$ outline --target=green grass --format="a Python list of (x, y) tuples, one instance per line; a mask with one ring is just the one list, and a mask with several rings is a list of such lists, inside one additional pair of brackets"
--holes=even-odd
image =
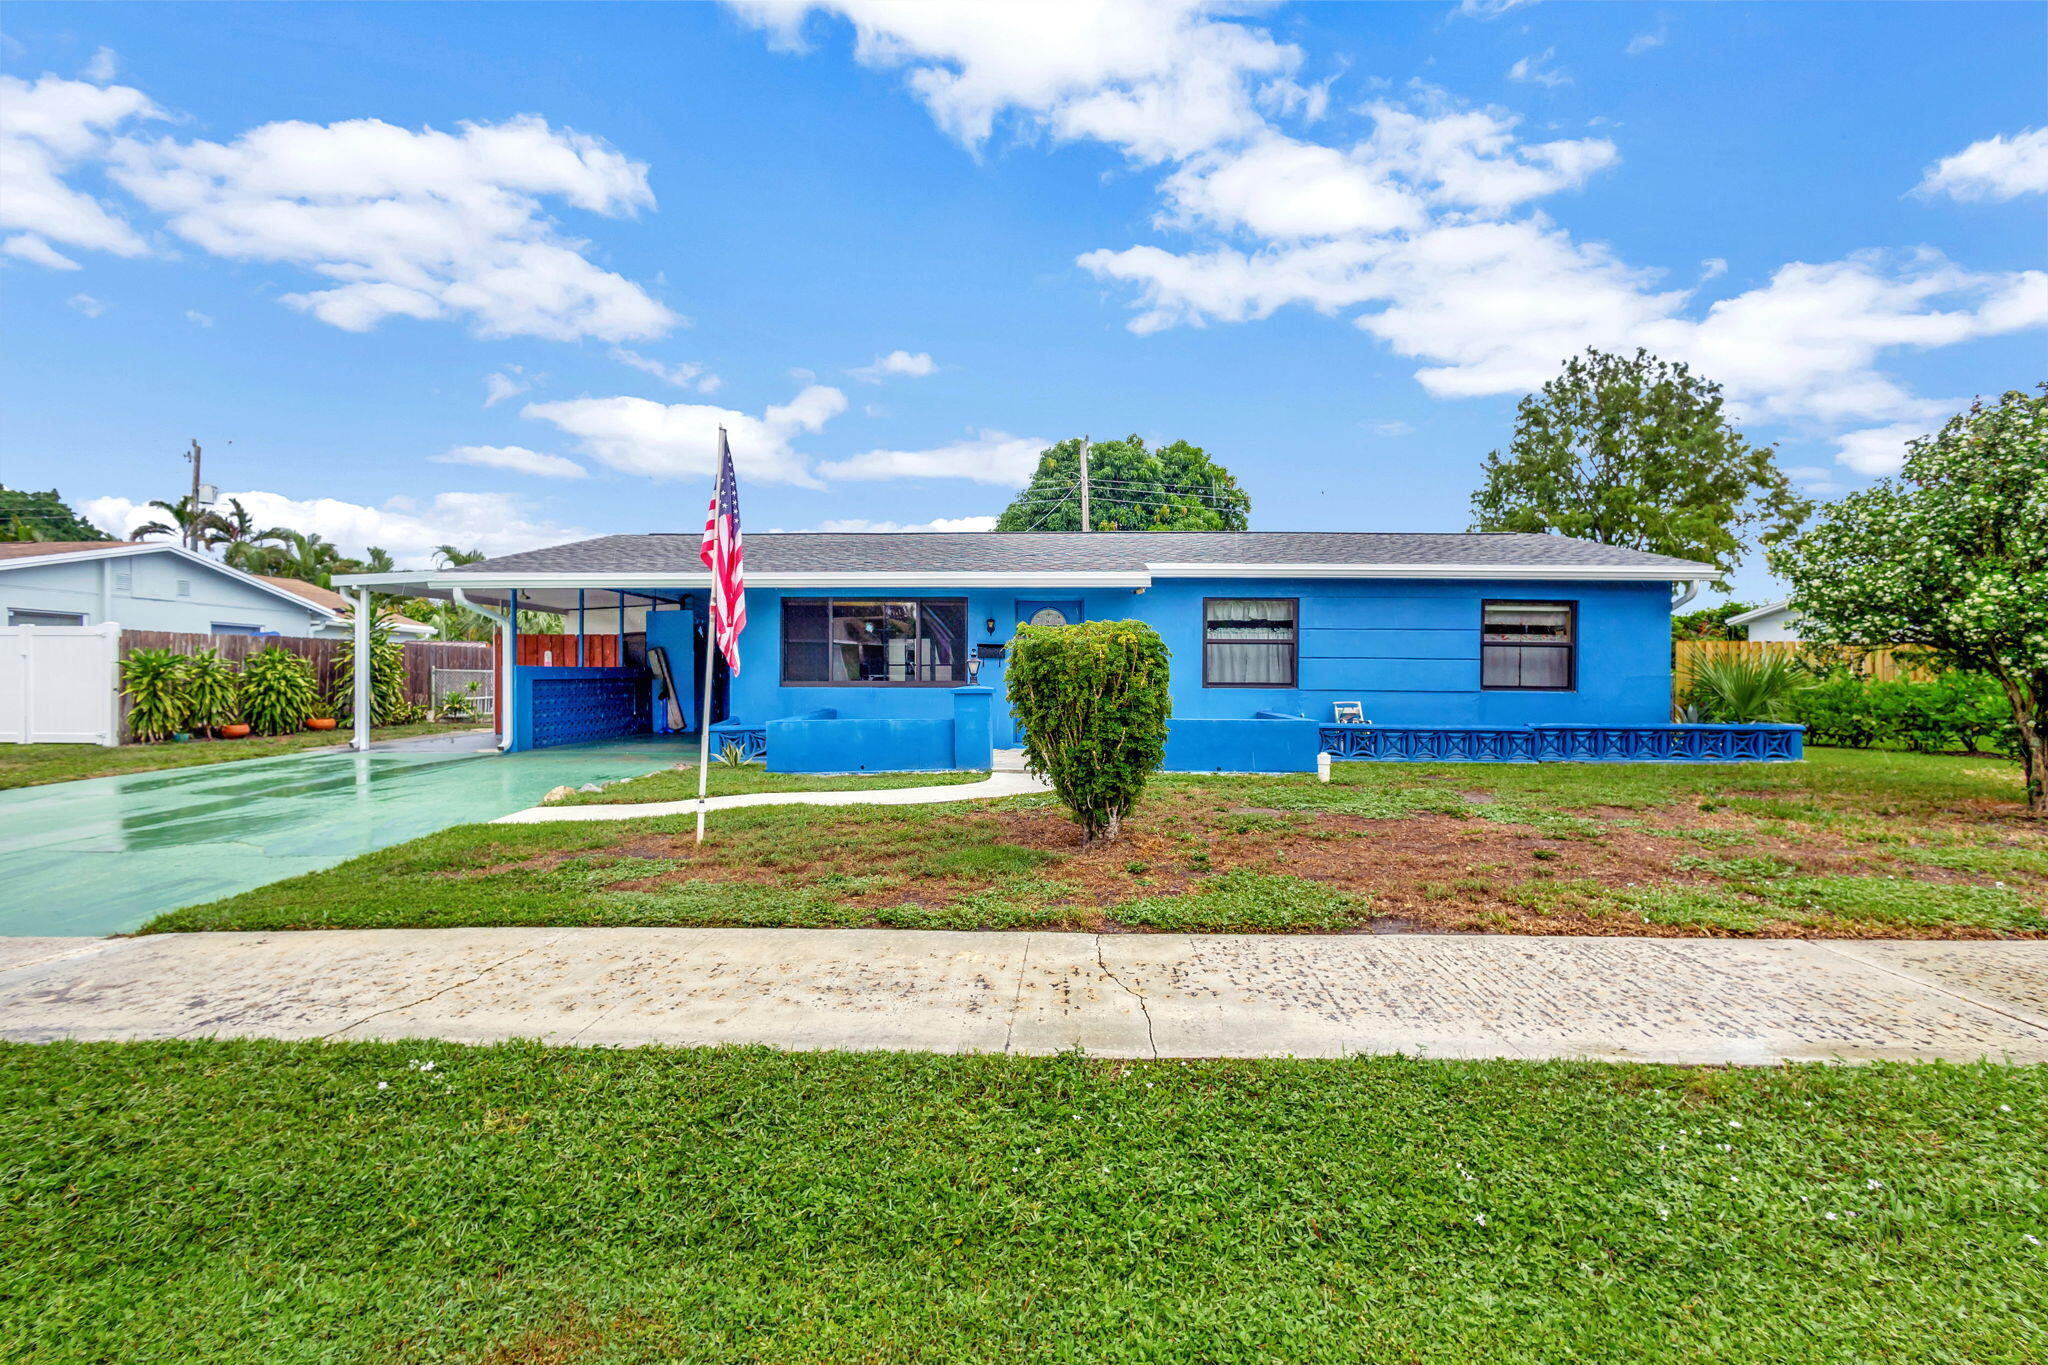
[[(1565, 918), (1698, 932), (2048, 931), (2048, 833), (1973, 813), (2010, 808), (2017, 794), (2016, 766), (1998, 760), (1821, 750), (1808, 765), (1624, 766), (1340, 765), (1328, 786), (1304, 776), (1160, 776), (1117, 847), (1091, 860), (1003, 822), (1024, 812), (1055, 812), (1052, 796), (917, 807), (767, 807), (718, 812), (706, 846), (686, 843), (690, 817), (550, 825), (458, 827), (311, 875), (158, 917), (144, 931), (515, 925), (750, 925), (772, 927), (1085, 928), (1103, 921), (1169, 931), (1330, 931), (1363, 927), (1377, 915), (1425, 919), (1433, 928), (1583, 932)], [(1371, 866), (1378, 822), (1424, 818), (1437, 841), (1473, 839), (1468, 873), (1522, 869), (1502, 877), (1437, 875), (1406, 890), (1374, 884), (1369, 896), (1305, 877), (1295, 864), (1335, 845), (1352, 866)], [(1669, 855), (1590, 881), (1581, 862), (1621, 833), (1672, 839)], [(845, 780), (876, 785), (927, 781), (930, 775), (889, 774)], [(769, 780), (759, 769), (713, 769), (735, 783)], [(1263, 841), (1276, 852), (1244, 866), (1240, 854)], [(678, 772), (641, 781), (695, 780)], [(631, 796), (640, 781), (604, 793)]]
[(1617, 1065), (1402, 1060), (1143, 1063), (990, 1057), (239, 1042), (181, 1042), (0, 1048), (0, 1150), (6, 1154), (0, 1357), (48, 1362), (442, 1362), (619, 1365), (628, 1362), (1579, 1362), (2034, 1364), (2047, 1331), (2048, 1200), (2048, 1069), (1900, 1064), (1720, 1071)]
[[(0, 790), (82, 779), (172, 769), (275, 756), (347, 743), (350, 734), (341, 728), (324, 732), (304, 731), (290, 735), (223, 740), (137, 744), (108, 747), (66, 744), (0, 745)], [(373, 738), (391, 739), (462, 732), (467, 726), (427, 722), (417, 724), (376, 728)]]
[[(987, 771), (937, 772), (893, 772), (838, 774), (774, 774), (757, 765), (730, 766), (713, 761), (708, 768), (708, 793), (715, 796), (761, 793), (892, 789), (972, 783), (987, 780)], [(578, 792), (553, 804), (565, 805), (655, 803), (697, 799), (699, 770), (692, 763), (610, 785), (597, 793)]]

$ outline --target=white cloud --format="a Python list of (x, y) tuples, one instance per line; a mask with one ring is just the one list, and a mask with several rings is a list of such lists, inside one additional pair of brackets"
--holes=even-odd
[(210, 329), (214, 324), (214, 319), (209, 315), (196, 310), (186, 310), (184, 315), (187, 320), (198, 326)]
[(486, 392), (484, 407), (488, 408), (506, 399), (528, 391), (533, 387), (533, 380), (524, 377), (520, 366), (508, 366), (502, 371), (494, 372), (486, 376), (484, 381)]
[(1497, 18), (1510, 11), (1534, 4), (1538, 0), (1461, 0), (1455, 13), (1461, 16), (1486, 21)]
[(1162, 188), (1171, 210), (1161, 214), (1160, 226), (1201, 221), (1225, 230), (1244, 229), (1261, 236), (1286, 239), (1333, 236), (1348, 233), (1380, 234), (1417, 227), (1426, 219), (1426, 208), (1415, 194), (1338, 149), (1271, 133), (1241, 147), (1207, 153), (1188, 162), (1166, 179)]
[(1552, 88), (1572, 83), (1571, 77), (1554, 65), (1555, 50), (1553, 46), (1538, 54), (1524, 57), (1513, 63), (1506, 73), (1506, 79), (1517, 82), (1538, 84)]
[(344, 330), (367, 331), (391, 316), (466, 318), (478, 336), (623, 340), (662, 335), (678, 318), (638, 286), (593, 264), (543, 213), (546, 198), (604, 216), (624, 216), (653, 205), (644, 166), (594, 138), (523, 115), (498, 124), (463, 123), (457, 133), (405, 129), (370, 118), (321, 125), (294, 121), (261, 125), (229, 143), (122, 138), (112, 147), (110, 176), (145, 204), (168, 217), (171, 232), (221, 257), (299, 265), (336, 283), (330, 288), (282, 296), (284, 301)]
[(1897, 474), (1903, 467), (1907, 441), (1929, 435), (1939, 425), (1939, 421), (1902, 421), (1882, 426), (1846, 432), (1837, 438), (1836, 461), (1860, 474), (1871, 477)]
[(433, 462), (472, 465), (549, 478), (578, 479), (587, 477), (588, 471), (577, 463), (561, 456), (537, 452), (521, 446), (472, 445), (455, 447), (441, 455), (431, 457)]
[(848, 374), (862, 382), (877, 383), (888, 377), (926, 377), (934, 373), (937, 368), (931, 355), (924, 352), (912, 353), (899, 349), (877, 358), (869, 365), (849, 370)]
[(119, 56), (109, 47), (99, 46), (82, 72), (84, 79), (98, 85), (110, 84), (119, 73)]
[(630, 367), (655, 376), (671, 386), (685, 388), (696, 387), (700, 392), (711, 393), (721, 386), (721, 382), (716, 375), (707, 374), (704, 365), (692, 363), (666, 364), (625, 348), (615, 348), (610, 352), (611, 358)]
[(843, 519), (827, 520), (808, 530), (829, 533), (987, 532), (993, 530), (998, 520), (997, 515), (972, 515), (963, 517), (937, 518), (928, 522), (907, 524), (888, 521), (874, 521), (863, 519)]
[(1618, 150), (1610, 140), (1593, 138), (1522, 144), (1514, 133), (1521, 119), (1495, 109), (1467, 109), (1456, 106), (1436, 91), (1427, 91), (1420, 109), (1381, 102), (1365, 109), (1376, 120), (1372, 139), (1359, 151), (1363, 159), (1386, 174), (1406, 178), (1436, 204), (1498, 213), (1543, 196), (1578, 187), (1619, 160)]
[(816, 433), (848, 406), (844, 393), (835, 388), (810, 384), (784, 405), (771, 405), (759, 416), (705, 404), (665, 404), (629, 395), (528, 404), (521, 415), (551, 423), (578, 441), (580, 452), (619, 471), (664, 479), (708, 477), (715, 467), (718, 428), (724, 425), (740, 478), (817, 487), (817, 483), (793, 443), (803, 433)]
[(1028, 483), (1048, 442), (1038, 437), (1013, 437), (999, 431), (983, 430), (974, 438), (920, 451), (878, 449), (820, 465), (816, 472), (825, 479), (852, 480), (881, 480), (905, 478), (957, 478), (990, 485), (1020, 487)]
[(1785, 469), (1785, 474), (1800, 486), (1800, 492), (1811, 497), (1823, 497), (1844, 491), (1846, 486), (1838, 480), (1838, 470), (1822, 466), (1793, 466)]
[(1928, 171), (1916, 191), (1925, 195), (1944, 194), (1961, 201), (2006, 201), (2028, 193), (2048, 193), (2048, 128), (2026, 130), (2010, 138), (2001, 135), (1982, 140), (1943, 160)]
[(1664, 45), (1667, 41), (1667, 35), (1662, 32), (1643, 32), (1632, 37), (1625, 47), (1626, 55), (1636, 56)]
[(77, 293), (67, 300), (68, 305), (88, 318), (97, 318), (105, 312), (106, 306), (103, 302), (85, 293)]
[(789, 50), (798, 46), (803, 20), (813, 9), (839, 13), (855, 24), (857, 59), (871, 66), (908, 68), (910, 84), (945, 131), (971, 147), (988, 140), (1000, 115), (1013, 112), (1057, 138), (1108, 141), (1143, 162), (1182, 157), (1254, 131), (1261, 123), (1249, 86), (1293, 75), (1302, 53), (1259, 30), (1212, 14), (1200, 0), (994, 0), (968, 5), (862, 0), (785, 4), (742, 0), (735, 7)]
[(78, 262), (53, 249), (43, 238), (30, 234), (20, 234), (0, 242), (0, 251), (55, 270), (77, 270), (82, 268)]
[(1415, 429), (1412, 424), (1401, 420), (1394, 420), (1375, 424), (1371, 428), (1373, 434), (1386, 438), (1404, 437), (1413, 433)]
[(131, 121), (165, 116), (141, 91), (126, 87), (106, 87), (47, 75), (32, 83), (0, 74), (0, 228), (18, 233), (4, 244), (9, 254), (56, 269), (75, 268), (77, 263), (50, 244), (133, 257), (148, 250), (142, 238), (99, 199), (64, 182), (73, 168), (104, 156), (112, 133)]
[[(326, 538), (348, 555), (361, 556), (372, 544), (387, 549), (402, 567), (431, 566), (434, 547), (444, 543), (479, 549), (495, 556), (589, 537), (589, 531), (536, 518), (521, 500), (509, 494), (444, 492), (425, 500), (393, 498), (379, 508), (330, 498), (298, 499), (267, 491), (253, 490), (225, 494), (240, 501), (259, 524), (281, 526)], [(162, 513), (146, 504), (111, 496), (84, 500), (79, 509), (91, 523), (119, 537)]]

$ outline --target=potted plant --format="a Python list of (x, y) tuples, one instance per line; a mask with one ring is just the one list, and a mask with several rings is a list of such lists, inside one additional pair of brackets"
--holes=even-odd
[(236, 721), (237, 679), (232, 665), (215, 651), (208, 650), (187, 659), (184, 674), (189, 726), (195, 730), (204, 730), (210, 735), (218, 735), (224, 727)]
[(274, 645), (250, 657), (243, 666), (238, 692), (239, 714), (260, 735), (279, 735), (300, 731), (319, 700), (313, 670), (308, 660)]
[(336, 729), (337, 722), (332, 705), (323, 700), (317, 700), (312, 704), (304, 723), (308, 730), (323, 731)]
[(252, 728), (247, 722), (230, 722), (219, 727), (218, 733), (220, 738), (227, 739), (237, 739), (246, 737), (251, 734)]
[(186, 681), (188, 658), (165, 649), (138, 649), (121, 663), (122, 693), (130, 700), (129, 726), (136, 739), (147, 743), (182, 733), (188, 723), (189, 705)]

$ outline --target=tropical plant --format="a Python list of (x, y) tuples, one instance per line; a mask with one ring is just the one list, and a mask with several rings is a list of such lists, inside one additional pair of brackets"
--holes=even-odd
[(314, 670), (305, 658), (274, 645), (251, 656), (243, 665), (239, 688), (239, 710), (244, 720), (260, 735), (279, 735), (299, 731), (319, 701)]
[(720, 766), (728, 768), (743, 768), (749, 766), (752, 762), (743, 746), (733, 742), (723, 744), (715, 760)]
[(161, 535), (177, 537), (182, 544), (204, 543), (204, 537), (214, 515), (190, 494), (180, 497), (175, 503), (153, 499), (148, 505), (162, 511), (170, 520), (152, 520), (133, 529), (131, 537), (139, 540)]
[(466, 721), (474, 718), (476, 697), (479, 690), (479, 684), (472, 680), (443, 698), (438, 718), (444, 721)]
[[(372, 620), (370, 627), (371, 713), (372, 725), (399, 723), (399, 713), (408, 706), (403, 645), (393, 633), (388, 623), (381, 618)], [(346, 615), (349, 631), (336, 655), (336, 668), (329, 698), (333, 714), (340, 719), (349, 719), (353, 716), (355, 642), (352, 611)]]
[(155, 741), (184, 730), (189, 721), (191, 707), (186, 685), (189, 662), (187, 657), (166, 649), (138, 649), (121, 662), (122, 693), (130, 700), (129, 727), (138, 740)]
[[(1250, 501), (1231, 474), (1202, 449), (1180, 440), (1153, 450), (1136, 434), (1090, 445), (1089, 482), (1092, 530), (1242, 531), (1249, 526)], [(1080, 439), (1069, 439), (1043, 450), (1032, 479), (998, 518), (996, 531), (1080, 531)]]
[(440, 566), (449, 567), (478, 562), (487, 557), (480, 549), (462, 550), (451, 544), (442, 544), (435, 548), (435, 557)]
[(13, 489), (0, 485), (0, 540), (27, 541), (108, 541), (113, 539), (80, 516), (63, 501), (57, 490), (32, 491)]
[(278, 553), (266, 560), (271, 566), (266, 572), (330, 587), (333, 573), (347, 571), (348, 563), (335, 545), (317, 534), (309, 534), (286, 529), (282, 534)]
[(1813, 685), (1813, 676), (1790, 655), (1774, 653), (1754, 656), (1728, 655), (1702, 660), (1695, 669), (1685, 696), (1688, 704), (1707, 723), (1731, 724), (1791, 721), (1796, 694)]
[(1751, 446), (1723, 412), (1720, 386), (1640, 350), (1631, 358), (1591, 350), (1567, 361), (1561, 375), (1521, 402), (1508, 456), (1494, 450), (1486, 457), (1484, 482), (1472, 498), (1475, 531), (1554, 533), (1733, 568), (1752, 539), (1769, 545), (1793, 532), (1811, 510), (1775, 463), (1773, 448)]
[(1163, 761), (1170, 702), (1167, 649), (1154, 628), (1140, 621), (1101, 621), (1068, 626), (1022, 626), (1013, 642), (1005, 672), (1008, 699), (1024, 733), (1024, 751), (1030, 770), (1049, 780), (1081, 826), (1085, 843), (1116, 839), (1122, 820), (1135, 805), (1151, 772)]
[(203, 542), (210, 548), (228, 547), (223, 551), (223, 557), (236, 568), (237, 547), (259, 548), (282, 539), (287, 533), (286, 527), (259, 528), (253, 517), (238, 499), (229, 498), (225, 509), (215, 508), (208, 513), (202, 529)]
[(186, 697), (189, 709), (188, 724), (195, 729), (204, 729), (211, 735), (218, 727), (236, 722), (238, 698), (237, 674), (233, 666), (216, 651), (207, 650), (187, 658), (185, 673)]
[(1841, 498), (1798, 542), (1774, 550), (1770, 564), (1792, 587), (1810, 638), (1838, 646), (1912, 645), (1924, 648), (1941, 667), (1982, 673), (1996, 682), (2005, 695), (2017, 738), (2029, 813), (2048, 819), (2048, 383), (2033, 393), (2009, 391), (1994, 405), (1979, 400), (1932, 436), (1909, 442), (1902, 477)]

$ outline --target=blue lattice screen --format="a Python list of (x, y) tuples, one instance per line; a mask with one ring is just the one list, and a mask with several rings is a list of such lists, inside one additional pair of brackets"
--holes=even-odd
[(626, 670), (595, 677), (578, 670), (579, 675), (555, 678), (538, 676), (532, 682), (531, 721), (531, 746), (537, 748), (603, 740), (645, 732), (650, 728), (647, 688), (643, 675)]

